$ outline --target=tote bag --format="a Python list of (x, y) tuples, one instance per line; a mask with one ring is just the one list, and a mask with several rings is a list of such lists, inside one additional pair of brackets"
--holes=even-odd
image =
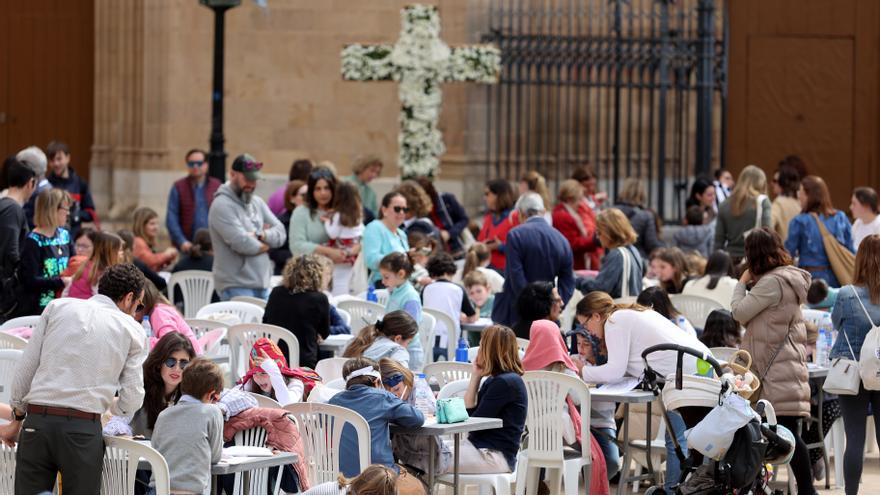
[(824, 224), (814, 212), (812, 215), (818, 227), (821, 234), (824, 248), (832, 269), (841, 286), (852, 284), (855, 264), (855, 255), (838, 242), (836, 238), (827, 230)]
[(832, 361), (831, 367), (823, 385), (823, 390), (826, 392), (841, 395), (856, 395), (859, 391), (861, 379), (859, 363), (855, 361), (855, 355), (852, 349), (845, 330), (841, 329), (853, 359), (838, 358)]
[(865, 390), (880, 390), (880, 327), (874, 324), (870, 316), (858, 295), (853, 288), (857, 300), (872, 327), (868, 333), (863, 343), (860, 354), (859, 365), (859, 374), (864, 384)]

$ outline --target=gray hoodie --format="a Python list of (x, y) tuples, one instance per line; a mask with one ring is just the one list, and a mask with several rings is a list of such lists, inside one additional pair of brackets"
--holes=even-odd
[(711, 253), (715, 234), (715, 221), (709, 224), (699, 225), (688, 225), (675, 232), (674, 237), (675, 245), (685, 252), (694, 251), (700, 253), (703, 257), (708, 258)]
[(232, 189), (228, 182), (219, 187), (209, 211), (209, 225), (214, 253), (214, 263), (213, 268), (215, 288), (218, 293), (228, 288), (241, 288), (264, 289), (269, 287), (272, 265), (268, 253), (260, 253), (261, 242), (254, 236), (254, 232), (265, 231), (264, 242), (271, 248), (281, 247), (287, 236), (283, 224), (275, 217), (262, 198), (254, 195), (249, 204), (244, 203)]

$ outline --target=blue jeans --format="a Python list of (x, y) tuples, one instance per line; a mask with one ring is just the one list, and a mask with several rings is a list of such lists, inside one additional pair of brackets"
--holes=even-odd
[(664, 487), (667, 494), (674, 494), (674, 487), (678, 484), (681, 473), (681, 464), (676, 454), (671, 434), (675, 435), (684, 454), (688, 455), (687, 445), (685, 436), (686, 426), (683, 419), (679, 413), (674, 411), (668, 411), (669, 422), (672, 427), (672, 431), (666, 430), (665, 441), (667, 453), (666, 466), (666, 477)]
[(230, 287), (223, 290), (220, 294), (221, 300), (228, 301), (237, 296), (247, 296), (259, 298), (264, 300), (268, 300), (269, 289), (261, 288)]
[(621, 467), (621, 461), (620, 452), (618, 447), (614, 440), (618, 434), (614, 428), (590, 428), (594, 431), (594, 436), (602, 451), (605, 459), (608, 479), (610, 480), (617, 474)]

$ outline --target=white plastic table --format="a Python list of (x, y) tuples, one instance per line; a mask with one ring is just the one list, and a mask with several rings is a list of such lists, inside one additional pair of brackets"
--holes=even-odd
[(340, 355), (354, 337), (354, 335), (342, 334), (331, 335), (319, 344), (319, 349), (325, 351), (331, 352), (335, 356)]
[(605, 393), (600, 389), (592, 388), (590, 392), (591, 402), (610, 402), (623, 404), (623, 457), (621, 475), (617, 490), (617, 495), (624, 495), (627, 487), (630, 482), (648, 479), (658, 479), (652, 464), (650, 452), (646, 455), (647, 463), (647, 472), (639, 476), (626, 477), (626, 473), (631, 463), (631, 443), (629, 439), (629, 414), (630, 404), (647, 404), (646, 439), (646, 449), (650, 449), (653, 438), (651, 425), (652, 403), (656, 399), (653, 393), (649, 391), (635, 390), (623, 393)]
[[(499, 428), (503, 427), (503, 420), (496, 418), (470, 417), (464, 422), (449, 424), (442, 424), (436, 423), (436, 417), (429, 417), (423, 426), (415, 428), (406, 428), (395, 425), (391, 426), (391, 433), (427, 436), (433, 436), (454, 435), (453, 495), (459, 495), (459, 469), (460, 437), (462, 433)], [(429, 454), (429, 463), (428, 480), (429, 490), (432, 494), (435, 480), (435, 451), (432, 447)]]
[(489, 318), (479, 318), (476, 322), (470, 323), (462, 323), (461, 326), (462, 331), (473, 332), (479, 333), (483, 331), (490, 326), (493, 325), (493, 321)]

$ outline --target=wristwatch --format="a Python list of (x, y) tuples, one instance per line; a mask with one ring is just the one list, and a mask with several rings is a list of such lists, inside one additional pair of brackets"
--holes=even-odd
[(26, 412), (22, 414), (19, 414), (17, 410), (14, 408), (12, 408), (12, 414), (14, 421), (19, 422), (23, 421), (26, 418), (27, 414)]

